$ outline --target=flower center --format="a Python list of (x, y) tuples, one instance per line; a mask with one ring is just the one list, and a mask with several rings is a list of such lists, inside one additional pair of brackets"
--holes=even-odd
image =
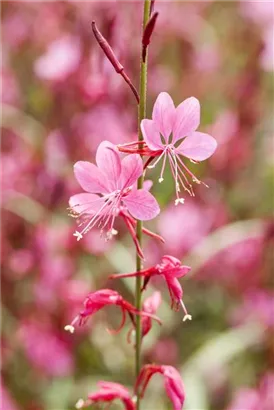
[[(83, 236), (86, 233), (95, 226), (101, 229), (101, 235), (107, 227), (106, 241), (107, 240), (111, 239), (113, 235), (117, 234), (117, 231), (113, 228), (115, 217), (118, 215), (122, 197), (125, 191), (121, 190), (116, 190), (109, 194), (104, 195), (98, 198), (97, 200), (91, 201), (85, 204), (77, 204), (73, 206), (70, 210), (70, 215), (78, 218), (78, 225), (84, 227), (80, 232), (76, 231), (73, 235), (76, 236), (78, 242)], [(96, 211), (93, 212), (93, 205), (103, 200), (104, 201), (100, 208)], [(76, 211), (81, 206), (82, 210), (81, 212)]]

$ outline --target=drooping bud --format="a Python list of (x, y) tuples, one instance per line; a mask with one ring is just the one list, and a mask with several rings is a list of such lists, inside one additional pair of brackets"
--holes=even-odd
[(144, 63), (145, 61), (147, 52), (147, 48), (150, 43), (151, 38), (156, 22), (159, 13), (158, 12), (154, 12), (156, 13), (153, 13), (145, 27), (143, 34), (142, 41), (142, 47), (143, 45), (142, 52), (142, 59)]
[(109, 61), (110, 61), (116, 72), (122, 76), (131, 89), (136, 99), (138, 104), (139, 104), (139, 97), (138, 92), (125, 72), (123, 66), (117, 58), (114, 53), (111, 47), (107, 41), (101, 33), (97, 27), (95, 21), (92, 21), (92, 29), (95, 37), (100, 47), (101, 47)]

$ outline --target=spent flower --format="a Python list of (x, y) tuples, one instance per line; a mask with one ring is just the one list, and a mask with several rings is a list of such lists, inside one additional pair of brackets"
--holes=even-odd
[(126, 313), (128, 313), (131, 319), (133, 315), (147, 316), (155, 320), (159, 323), (161, 323), (160, 319), (156, 316), (150, 313), (138, 310), (132, 305), (128, 302), (116, 291), (109, 289), (102, 289), (97, 291), (89, 293), (84, 302), (84, 308), (73, 320), (70, 324), (65, 326), (65, 330), (69, 331), (70, 333), (74, 333), (75, 325), (77, 322), (80, 326), (85, 324), (88, 318), (106, 306), (115, 305), (120, 307), (122, 312), (122, 320), (121, 324), (118, 329), (114, 331), (109, 331), (112, 333), (116, 333), (121, 330), (125, 323), (126, 317)]
[(103, 402), (111, 402), (114, 400), (119, 399), (123, 402), (125, 410), (135, 410), (135, 403), (130, 394), (128, 390), (122, 385), (118, 383), (103, 381), (98, 382), (99, 389), (97, 392), (89, 394), (87, 400), (79, 399), (76, 405), (76, 409), (81, 409), (85, 407), (88, 407), (94, 403)]
[(143, 367), (136, 381), (135, 390), (140, 392), (140, 397), (143, 397), (144, 393), (149, 382), (151, 378), (155, 373), (159, 373), (163, 375), (164, 379), (164, 383), (167, 396), (169, 397), (173, 405), (173, 410), (182, 410), (185, 398), (185, 392), (183, 383), (180, 375), (178, 371), (174, 367), (166, 365), (160, 365), (148, 364)]
[(178, 279), (184, 276), (192, 269), (188, 266), (182, 265), (179, 259), (169, 255), (164, 255), (161, 259), (160, 263), (154, 266), (144, 270), (136, 272), (111, 275), (110, 278), (112, 279), (132, 277), (137, 277), (139, 276), (144, 278), (144, 281), (142, 290), (144, 290), (152, 276), (161, 275), (165, 280), (170, 294), (171, 300), (171, 306), (173, 310), (178, 310), (180, 304), (185, 314), (183, 321), (192, 319), (191, 315), (188, 312), (182, 299), (183, 295), (183, 291)]

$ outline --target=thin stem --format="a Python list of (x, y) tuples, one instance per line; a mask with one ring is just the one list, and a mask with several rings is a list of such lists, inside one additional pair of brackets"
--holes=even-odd
[[(140, 100), (138, 108), (138, 140), (141, 141), (143, 140), (142, 132), (141, 131), (140, 126), (141, 120), (145, 118), (146, 112), (146, 105), (147, 83), (147, 64), (148, 54), (147, 52), (144, 61), (142, 57), (142, 47), (141, 50), (141, 56), (140, 77), (139, 92)], [(136, 348), (135, 365), (136, 379), (140, 373), (141, 365), (141, 318), (140, 315), (136, 316)], [(141, 277), (136, 276), (135, 299), (135, 303), (136, 309), (141, 310), (142, 301), (141, 298), (141, 289), (142, 281)], [(145, 28), (150, 16), (151, 0), (144, 0), (143, 17), (143, 32)], [(136, 233), (137, 239), (141, 247), (142, 241), (142, 221), (137, 221), (136, 229)], [(141, 271), (143, 267), (141, 259), (137, 252), (136, 257), (136, 272)], [(136, 410), (140, 410), (140, 395), (138, 391), (136, 393), (137, 397)], [(143, 175), (138, 180), (138, 189), (143, 188)]]

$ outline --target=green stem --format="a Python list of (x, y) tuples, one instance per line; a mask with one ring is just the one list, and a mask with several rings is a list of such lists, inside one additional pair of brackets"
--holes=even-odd
[[(138, 108), (138, 140), (141, 141), (143, 140), (142, 132), (141, 131), (140, 126), (141, 120), (145, 118), (146, 112), (147, 79), (147, 63), (148, 53), (146, 53), (145, 61), (142, 60), (142, 48), (141, 50), (140, 82), (139, 88), (139, 92), (140, 100)], [(140, 372), (141, 366), (141, 319), (139, 315), (136, 315), (136, 347), (135, 366), (136, 378)], [(135, 305), (138, 310), (140, 310), (142, 305), (141, 294), (141, 277), (136, 277), (135, 300)], [(143, 17), (143, 31), (149, 19), (150, 11), (151, 0), (144, 0)], [(137, 221), (136, 232), (137, 238), (141, 246), (142, 244), (142, 221)], [(142, 270), (142, 261), (138, 254), (136, 256), (136, 272)], [(143, 186), (143, 175), (138, 180), (138, 189), (141, 189)], [(139, 392), (137, 392), (137, 402), (136, 409), (139, 410), (140, 408), (140, 401)]]

